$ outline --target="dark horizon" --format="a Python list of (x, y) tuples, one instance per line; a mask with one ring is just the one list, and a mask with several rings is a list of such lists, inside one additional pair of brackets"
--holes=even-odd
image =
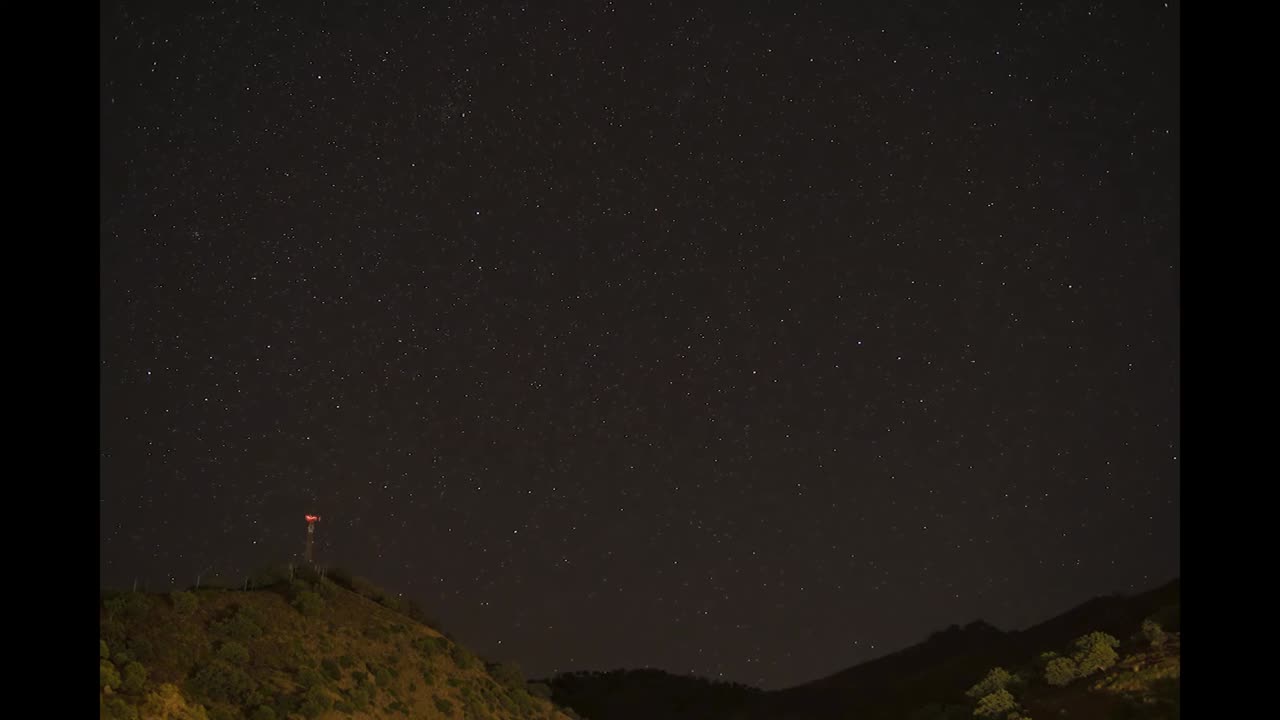
[(103, 584), (187, 585), (210, 564), (238, 573), (304, 551), (306, 513), (318, 514), (316, 558), (411, 596), (480, 654), (518, 661), (532, 677), (566, 669), (652, 667), (768, 688), (788, 687), (913, 644), (935, 630), (981, 618), (998, 627), (1023, 627), (1096, 596), (1145, 588), (1180, 575), (1180, 4), (1069, 2), (1047, 7), (977, 7), (962, 3), (821, 5), (754, 2), (719, 11), (673, 3), (315, 6), (294, 13), (250, 3), (103, 4), (100, 35), (100, 570)]

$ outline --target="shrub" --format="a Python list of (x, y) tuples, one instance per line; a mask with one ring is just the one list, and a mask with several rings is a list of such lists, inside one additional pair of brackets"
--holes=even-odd
[(336, 681), (340, 680), (342, 676), (342, 672), (337, 662), (331, 658), (326, 658), (322, 660), (321, 665), (322, 670), (326, 676)]
[(108, 659), (110, 656), (108, 645), (105, 641), (100, 639), (100, 659)]
[(107, 720), (138, 720), (138, 713), (135, 707), (126, 702), (121, 698), (117, 696), (113, 696), (105, 699), (101, 706), (101, 717)]
[(150, 641), (144, 638), (135, 638), (129, 642), (128, 649), (130, 654), (133, 659), (143, 662), (151, 662), (154, 658), (154, 650)]
[(526, 687), (528, 693), (533, 696), (550, 700), (553, 694), (550, 686), (544, 683), (528, 683)]
[(434, 696), (434, 704), (438, 711), (448, 716), (452, 716), (453, 712), (453, 704), (448, 699), (437, 696)]
[(499, 683), (507, 688), (524, 689), (526, 682), (523, 673), (519, 666), (513, 662), (499, 662), (497, 663), (487, 664), (487, 669), (490, 675)]
[(340, 656), (338, 660), (339, 665), (344, 669), (350, 669), (355, 663), (354, 659), (349, 655), (345, 654)]
[(233, 665), (246, 665), (249, 661), (249, 650), (243, 645), (233, 640), (223, 641), (217, 653), (217, 658)]
[(168, 720), (203, 720), (206, 716), (203, 706), (189, 704), (177, 687), (170, 683), (162, 683), (153, 692), (148, 692), (142, 707), (142, 717), (148, 720), (158, 718)]
[(144, 618), (150, 609), (150, 600), (145, 594), (133, 592), (115, 594), (105, 599), (103, 604), (108, 613), (109, 619), (122, 618), (128, 621), (136, 621)]
[(104, 690), (107, 688), (116, 689), (121, 686), (121, 678), (114, 665), (109, 660), (100, 660), (100, 690)]
[(313, 686), (306, 693), (299, 709), (302, 714), (309, 718), (314, 718), (333, 707), (333, 700), (323, 688), (319, 686)]
[(299, 685), (305, 688), (322, 686), (326, 683), (323, 676), (316, 668), (309, 666), (303, 666), (298, 669), (296, 678)]
[(477, 658), (465, 648), (459, 644), (453, 643), (450, 648), (450, 654), (456, 665), (460, 668), (465, 670), (473, 668), (477, 663)]
[(1045, 680), (1051, 685), (1059, 687), (1066, 685), (1080, 677), (1079, 670), (1075, 663), (1072, 659), (1064, 657), (1055, 657), (1048, 662), (1045, 667)]
[(1095, 673), (1113, 666), (1119, 659), (1115, 649), (1119, 644), (1118, 640), (1108, 634), (1100, 632), (1094, 632), (1075, 640), (1075, 652), (1072, 657), (1077, 667), (1079, 677), (1086, 677)]
[(304, 616), (313, 617), (318, 615), (325, 609), (325, 603), (319, 594), (308, 590), (299, 593), (293, 604)]
[(195, 594), (191, 592), (179, 591), (170, 592), (170, 600), (176, 612), (182, 615), (189, 615), (197, 609), (199, 602)]
[(265, 705), (259, 705), (250, 716), (250, 720), (276, 720), (277, 716), (275, 711), (271, 706)]
[(1001, 719), (1018, 710), (1018, 705), (1012, 694), (1008, 690), (999, 689), (980, 698), (973, 714), (976, 717)]
[(1167, 638), (1167, 636), (1160, 624), (1152, 619), (1147, 619), (1142, 622), (1141, 631), (1144, 638), (1154, 647), (1159, 647), (1163, 645)]
[(217, 660), (199, 670), (193, 678), (193, 684), (197, 692), (211, 699), (242, 704), (254, 689), (255, 683), (245, 671), (222, 660)]
[(135, 661), (128, 664), (124, 667), (122, 674), (122, 689), (129, 693), (136, 694), (141, 692), (146, 684), (148, 673), (143, 665)]
[(244, 642), (258, 638), (263, 634), (262, 626), (266, 624), (260, 613), (251, 608), (243, 607), (233, 607), (230, 613), (223, 619), (214, 623), (210, 629), (211, 633)]
[(966, 696), (977, 699), (995, 693), (1008, 687), (1014, 680), (1013, 676), (1007, 671), (999, 666), (991, 669), (983, 679), (966, 691)]

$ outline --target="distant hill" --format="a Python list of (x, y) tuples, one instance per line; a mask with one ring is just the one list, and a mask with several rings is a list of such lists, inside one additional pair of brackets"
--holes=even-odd
[[(771, 692), (664, 674), (659, 671), (615, 671), (611, 673), (565, 673), (545, 682), (552, 687), (554, 700), (594, 720), (638, 720), (645, 717), (738, 720), (828, 719), (895, 720), (921, 713), (920, 717), (945, 717), (927, 714), (929, 705), (955, 710), (967, 702), (964, 693), (990, 669), (999, 666), (1035, 675), (1034, 660), (1044, 651), (1061, 651), (1079, 637), (1098, 630), (1122, 640), (1121, 653), (1134, 655), (1134, 663), (1150, 673), (1149, 651), (1141, 640), (1132, 640), (1144, 619), (1180, 607), (1180, 580), (1137, 595), (1096, 598), (1026, 630), (1006, 632), (980, 621), (941, 630), (921, 643), (800, 686)], [(1033, 691), (1031, 699), (1059, 709), (1073, 705), (1070, 699), (1092, 686), (1083, 680), (1073, 686)], [(1172, 643), (1173, 657), (1164, 657), (1164, 665), (1177, 664), (1177, 641)], [(964, 716), (972, 717), (972, 707), (964, 707)], [(1083, 706), (1098, 705), (1091, 699)]]
[(103, 593), (100, 606), (100, 718), (115, 720), (237, 720), (438, 718), (556, 720), (573, 718), (551, 704), (547, 687), (527, 684), (516, 667), (508, 664), (488, 664), (435, 629), (408, 615), (397, 599), (355, 578), (325, 578), (299, 571), (291, 581), (284, 570), (262, 583), (268, 587), (248, 591), (209, 589), (169, 594)]

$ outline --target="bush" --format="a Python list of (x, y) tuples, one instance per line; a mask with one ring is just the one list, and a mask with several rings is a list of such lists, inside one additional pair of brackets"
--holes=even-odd
[(135, 621), (140, 620), (146, 616), (150, 609), (151, 605), (149, 598), (145, 594), (133, 592), (115, 594), (106, 598), (103, 603), (109, 619), (122, 618), (127, 621)]
[(341, 680), (342, 674), (341, 668), (339, 667), (338, 662), (331, 658), (324, 658), (321, 663), (322, 670), (326, 676), (336, 681)]
[(134, 638), (128, 644), (129, 653), (132, 658), (141, 662), (151, 662), (154, 658), (154, 650), (152, 644), (146, 638)]
[(170, 592), (170, 600), (176, 612), (182, 615), (190, 615), (198, 608), (199, 602), (195, 594), (191, 592), (178, 591)]
[(100, 639), (100, 659), (108, 659), (110, 656), (108, 645), (105, 641)]
[(263, 633), (262, 626), (266, 624), (265, 620), (258, 611), (247, 607), (233, 607), (230, 613), (223, 619), (214, 623), (209, 630), (215, 635), (227, 637), (242, 642), (246, 642), (260, 637)]
[(121, 684), (121, 678), (114, 665), (109, 660), (100, 660), (100, 690), (104, 690), (108, 688), (115, 689), (120, 688)]
[(333, 707), (333, 700), (321, 686), (313, 686), (306, 693), (299, 709), (302, 714), (310, 719), (318, 716)]
[(1094, 632), (1075, 640), (1075, 652), (1072, 657), (1077, 667), (1079, 677), (1086, 677), (1102, 670), (1112, 667), (1119, 659), (1115, 649), (1119, 644), (1118, 640), (1108, 634), (1100, 632)]
[(550, 700), (553, 694), (550, 686), (544, 683), (528, 683), (526, 687), (527, 692), (532, 696)]
[(1014, 681), (1014, 677), (1007, 671), (1000, 667), (995, 667), (989, 671), (985, 677), (966, 692), (966, 696), (977, 699), (997, 692), (1006, 688)]
[(218, 651), (216, 657), (232, 665), (237, 665), (242, 666), (247, 664), (250, 658), (248, 649), (243, 645), (235, 641), (229, 640), (223, 642)]
[(222, 660), (216, 660), (197, 672), (193, 679), (193, 684), (197, 692), (211, 699), (241, 704), (246, 700), (255, 687), (254, 681), (245, 671)]
[(519, 666), (513, 662), (499, 662), (486, 665), (489, 673), (497, 682), (506, 687), (516, 689), (524, 689), (526, 682), (523, 673)]
[(299, 668), (296, 677), (298, 684), (304, 688), (323, 686), (325, 682), (323, 675), (315, 668), (310, 666), (304, 666)]
[(452, 716), (453, 712), (453, 704), (448, 699), (437, 696), (434, 696), (434, 704), (438, 711), (448, 716)]
[(1159, 623), (1151, 619), (1143, 620), (1141, 627), (1142, 636), (1154, 647), (1159, 647), (1163, 645), (1167, 639), (1167, 635)]
[(1012, 694), (1008, 690), (1000, 689), (982, 697), (974, 711), (973, 716), (981, 718), (990, 718), (1001, 719), (1018, 710), (1018, 705)]
[(138, 713), (135, 707), (126, 702), (120, 697), (113, 696), (106, 699), (101, 706), (101, 718), (108, 720), (138, 720)]
[(453, 643), (450, 648), (450, 653), (453, 660), (458, 667), (465, 670), (473, 668), (477, 663), (477, 658), (465, 648), (459, 644)]
[(135, 661), (130, 663), (124, 667), (122, 675), (122, 689), (127, 692), (132, 694), (136, 694), (141, 692), (145, 686), (148, 675), (147, 671), (143, 665)]
[(293, 604), (304, 616), (314, 617), (320, 614), (325, 608), (325, 603), (319, 594), (308, 590), (299, 593)]
[(1080, 677), (1079, 671), (1074, 661), (1069, 658), (1061, 657), (1055, 657), (1046, 664), (1045, 671), (1045, 679), (1050, 685), (1058, 687), (1064, 686)]
[(250, 720), (276, 720), (277, 716), (275, 710), (271, 707), (267, 705), (259, 705), (250, 716)]

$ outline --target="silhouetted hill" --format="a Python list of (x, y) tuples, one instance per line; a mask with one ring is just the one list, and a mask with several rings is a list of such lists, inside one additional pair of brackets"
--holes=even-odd
[(549, 681), (556, 703), (570, 707), (592, 720), (630, 720), (645, 717), (720, 719), (726, 720), (845, 719), (875, 720), (907, 717), (929, 703), (954, 704), (965, 702), (964, 692), (996, 665), (1033, 672), (1029, 668), (1040, 652), (1061, 650), (1083, 635), (1097, 630), (1128, 641), (1137, 631), (1143, 620), (1180, 603), (1180, 581), (1176, 580), (1138, 595), (1095, 598), (1026, 630), (1006, 632), (981, 621), (938, 631), (921, 643), (797, 687), (768, 692), (652, 671), (614, 671), (610, 673), (565, 673)]
[(569, 718), (538, 693), (549, 695), (548, 688), (527, 684), (515, 665), (487, 663), (437, 630), (409, 616), (399, 600), (356, 578), (342, 582), (300, 573), (292, 580), (268, 577), (265, 590), (204, 589), (163, 595), (133, 592), (102, 593), (100, 611), (100, 718), (131, 720), (264, 720), (352, 718), (469, 718), (561, 720)]

